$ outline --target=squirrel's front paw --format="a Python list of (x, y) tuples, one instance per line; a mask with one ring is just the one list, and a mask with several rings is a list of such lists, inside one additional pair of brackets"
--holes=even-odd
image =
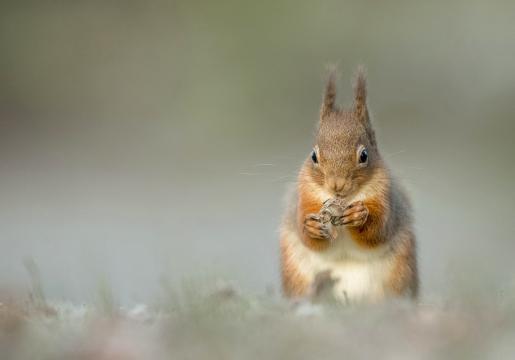
[(367, 208), (362, 201), (358, 201), (353, 203), (346, 207), (342, 215), (343, 216), (338, 217), (334, 222), (335, 225), (344, 225), (348, 226), (357, 227), (364, 225), (368, 218), (369, 212)]
[(330, 222), (324, 222), (319, 214), (308, 214), (304, 221), (303, 231), (309, 236), (314, 239), (325, 240), (333, 240), (336, 236), (336, 231)]

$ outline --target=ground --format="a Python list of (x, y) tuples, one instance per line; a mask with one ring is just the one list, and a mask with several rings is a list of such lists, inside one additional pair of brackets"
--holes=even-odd
[(301, 301), (288, 301), (275, 294), (255, 296), (240, 294), (233, 285), (217, 285), (208, 290), (184, 285), (177, 291), (171, 291), (154, 305), (138, 304), (128, 307), (119, 306), (108, 296), (91, 306), (49, 301), (34, 293), (25, 298), (4, 295), (0, 310), (0, 343), (3, 359), (304, 359), (379, 358), (383, 359), (486, 358), (511, 359), (515, 353), (515, 300), (505, 293), (496, 294), (486, 300), (465, 295), (432, 302), (422, 300), (417, 303), (400, 301), (370, 306), (342, 306)]

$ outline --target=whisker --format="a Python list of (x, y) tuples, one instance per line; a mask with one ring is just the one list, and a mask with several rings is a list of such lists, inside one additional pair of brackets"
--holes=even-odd
[(273, 167), (277, 166), (276, 164), (268, 163), (262, 163), (258, 164), (252, 165), (253, 168), (260, 167)]
[(387, 157), (392, 157), (403, 153), (407, 151), (405, 150), (402, 150), (392, 153), (384, 155)]
[(412, 166), (402, 166), (402, 167), (410, 169), (419, 170), (424, 171), (422, 170), (426, 170), (424, 168)]
[(280, 182), (284, 180), (290, 181), (294, 181), (295, 180), (295, 176), (293, 175), (284, 175), (286, 176), (281, 176), (270, 181), (270, 183), (275, 183)]

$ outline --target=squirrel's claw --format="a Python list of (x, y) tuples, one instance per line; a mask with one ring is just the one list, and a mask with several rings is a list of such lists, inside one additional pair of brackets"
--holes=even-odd
[(369, 212), (368, 208), (364, 204), (362, 201), (357, 201), (357, 202), (350, 204), (345, 210), (342, 215), (337, 221), (339, 225), (343, 225), (356, 227), (364, 225), (368, 218)]
[(308, 214), (304, 221), (304, 226), (303, 231), (308, 234), (311, 238), (321, 240), (332, 240), (334, 237), (334, 229), (332, 229), (331, 224), (323, 221), (320, 215), (316, 214)]

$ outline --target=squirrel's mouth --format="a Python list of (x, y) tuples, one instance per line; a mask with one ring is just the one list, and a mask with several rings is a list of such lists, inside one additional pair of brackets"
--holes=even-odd
[(349, 199), (353, 197), (357, 192), (355, 188), (351, 185), (347, 187), (344, 187), (344, 189), (339, 191), (332, 191), (332, 194), (333, 192), (335, 198), (344, 199)]
[(327, 188), (331, 194), (335, 197), (341, 198), (345, 198), (349, 196), (353, 191), (353, 187), (351, 184), (347, 185), (349, 183), (346, 183), (342, 188), (338, 189), (336, 189), (333, 187), (328, 186)]

